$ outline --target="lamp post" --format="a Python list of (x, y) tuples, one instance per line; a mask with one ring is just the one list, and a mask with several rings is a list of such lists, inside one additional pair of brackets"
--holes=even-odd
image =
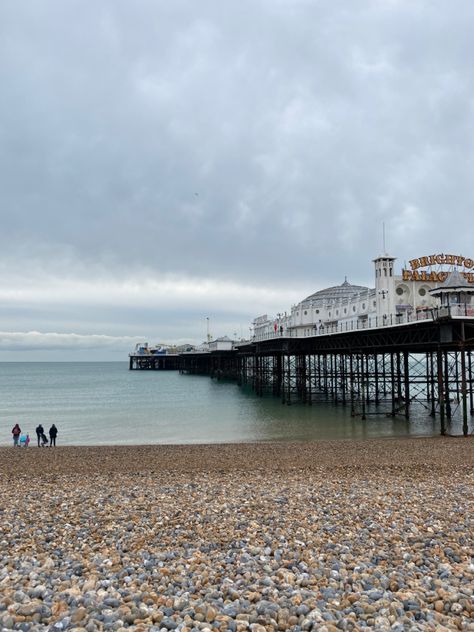
[[(385, 301), (385, 299), (388, 294), (388, 290), (384, 289), (383, 289), (378, 292), (382, 297), (383, 301)], [(386, 325), (387, 315), (388, 314), (384, 313), (383, 316), (383, 323), (384, 327)], [(383, 311), (385, 312), (385, 305)]]

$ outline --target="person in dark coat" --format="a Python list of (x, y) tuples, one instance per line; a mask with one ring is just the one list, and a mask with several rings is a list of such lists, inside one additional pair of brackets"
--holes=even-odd
[(12, 430), (13, 442), (14, 447), (19, 446), (19, 441), (21, 433), (21, 429), (18, 423), (16, 423)]
[(44, 434), (44, 429), (42, 425), (40, 423), (36, 428), (37, 442), (39, 448), (41, 445), (42, 434), (43, 436)]
[(55, 424), (52, 424), (51, 428), (49, 430), (50, 443), (50, 447), (54, 446), (52, 445), (56, 446), (56, 439), (58, 432), (57, 428), (56, 428)]

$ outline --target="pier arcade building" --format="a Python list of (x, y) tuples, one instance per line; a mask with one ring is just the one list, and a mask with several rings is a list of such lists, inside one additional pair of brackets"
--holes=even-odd
[(300, 337), (408, 323), (417, 320), (430, 318), (432, 309), (445, 305), (451, 305), (451, 314), (458, 310), (460, 316), (474, 316), (474, 260), (458, 255), (435, 254), (412, 259), (407, 267), (397, 274), (395, 267), (396, 258), (386, 254), (374, 258), (374, 288), (351, 284), (347, 278), (339, 285), (320, 290), (308, 296), (288, 311), (272, 317), (266, 315), (255, 318), (253, 322), (253, 333), (256, 341), (278, 336)]

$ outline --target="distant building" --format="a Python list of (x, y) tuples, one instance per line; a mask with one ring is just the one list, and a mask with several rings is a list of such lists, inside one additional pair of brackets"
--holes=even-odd
[(253, 324), (254, 336), (258, 339), (279, 336), (303, 337), (338, 331), (405, 323), (431, 316), (431, 310), (441, 305), (457, 305), (461, 315), (474, 315), (474, 260), (460, 256), (439, 254), (422, 257), (409, 261), (409, 269), (403, 269), (397, 276), (394, 269), (395, 258), (385, 253), (373, 260), (374, 266), (375, 288), (351, 284), (346, 278), (342, 284), (317, 291), (293, 306), (288, 312), (280, 313), (273, 317), (266, 315), (255, 318)]
[(225, 336), (209, 342), (209, 351), (228, 351), (232, 350), (233, 346), (233, 341), (229, 337)]

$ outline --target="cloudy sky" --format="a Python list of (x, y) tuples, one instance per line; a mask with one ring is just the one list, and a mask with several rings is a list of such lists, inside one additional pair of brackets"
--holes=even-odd
[(122, 359), (137, 340), (169, 342), (204, 340), (208, 316), (213, 334), (246, 335), (251, 320), (257, 315), (282, 311), (313, 291), (348, 280), (358, 284), (373, 285), (372, 258), (382, 251), (382, 224), (386, 226), (386, 246), (399, 262), (438, 251), (472, 256), (474, 55), (472, 0), (362, 0), (355, 2), (336, 0), (133, 0), (0, 0), (0, 359)]

